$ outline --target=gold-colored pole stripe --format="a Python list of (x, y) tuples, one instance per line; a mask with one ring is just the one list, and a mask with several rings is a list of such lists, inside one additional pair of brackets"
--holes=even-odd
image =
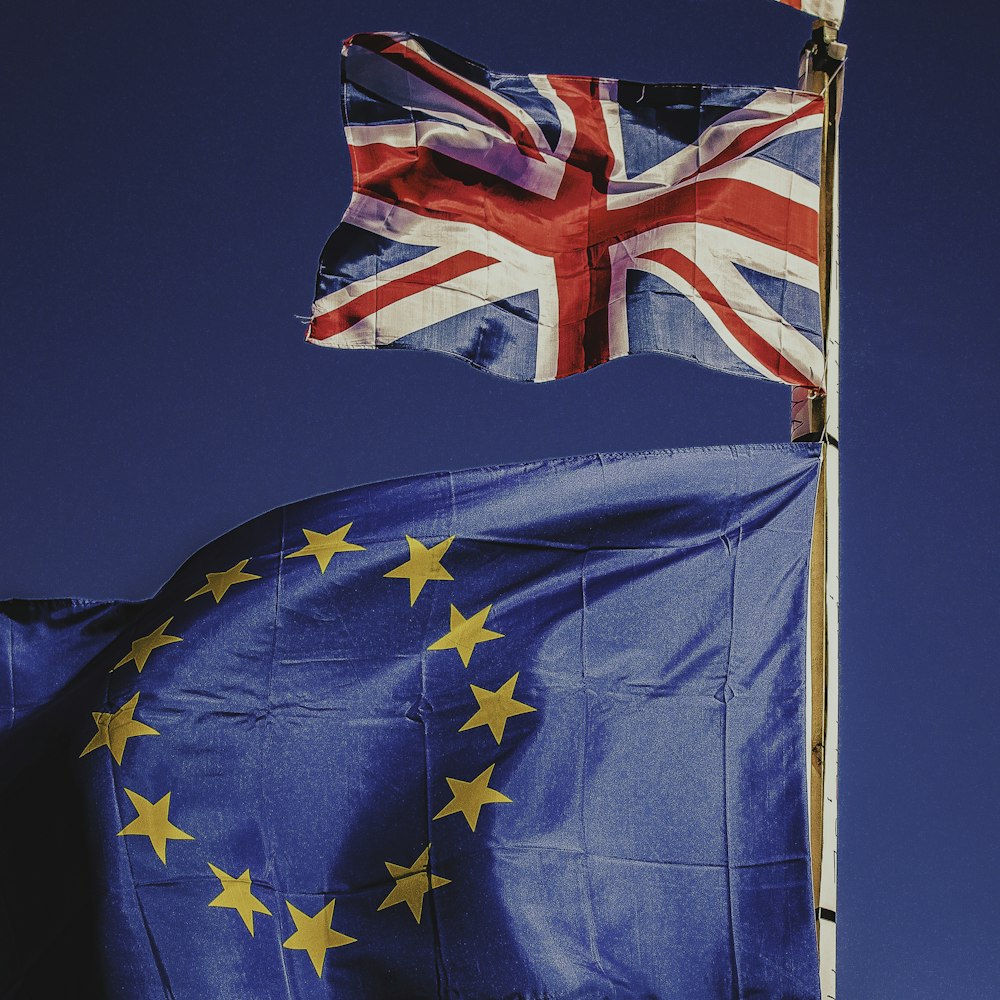
[(801, 387), (792, 391), (792, 440), (820, 440), (824, 445), (813, 527), (809, 592), (809, 797), (810, 845), (823, 1000), (835, 999), (836, 808), (838, 625), (839, 463), (838, 459), (839, 375), (838, 229), (837, 210), (838, 128), (846, 47), (837, 40), (837, 30), (827, 22), (814, 22), (813, 35), (801, 54), (799, 88), (825, 96), (820, 187), (820, 301), (827, 360), (826, 396)]
[(810, 774), (809, 792), (810, 842), (813, 888), (813, 896), (817, 906), (820, 896), (820, 882), (823, 840), (824, 772), (824, 753), (826, 722), (826, 538), (826, 462), (821, 466), (814, 517), (809, 582), (809, 648), (811, 675), (811, 704), (809, 708), (809, 751)]

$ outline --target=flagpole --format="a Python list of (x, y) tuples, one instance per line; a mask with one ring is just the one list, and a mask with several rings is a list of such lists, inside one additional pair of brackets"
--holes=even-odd
[(839, 723), (839, 181), (838, 127), (842, 98), (846, 46), (837, 40), (837, 28), (829, 22), (815, 21), (811, 38), (801, 53), (799, 88), (826, 95), (820, 201), (820, 289), (826, 363), (825, 396), (797, 386), (792, 392), (791, 439), (822, 441), (823, 455), (814, 525), (810, 579), (809, 630), (810, 669), (808, 674), (810, 759), (809, 775), (810, 831), (822, 999), (834, 1000), (836, 992), (836, 910), (837, 788)]

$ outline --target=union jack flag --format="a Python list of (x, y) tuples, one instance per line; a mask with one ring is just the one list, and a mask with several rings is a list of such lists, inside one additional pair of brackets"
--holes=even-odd
[(322, 253), (308, 341), (323, 346), (441, 350), (508, 378), (537, 382), (567, 376), (620, 356), (647, 352), (670, 353), (723, 371), (821, 388), (823, 361), (819, 303), (818, 222), (822, 97), (790, 90), (631, 83), (601, 78), (492, 72), (418, 36), (401, 33), (357, 34), (343, 46), (343, 111), (355, 182), (350, 206)]
[(844, 0), (780, 0), (778, 1), (838, 26), (842, 23), (845, 4)]

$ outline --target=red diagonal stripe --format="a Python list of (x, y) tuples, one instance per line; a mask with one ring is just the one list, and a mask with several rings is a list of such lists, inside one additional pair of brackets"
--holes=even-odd
[(710, 160), (702, 164), (688, 176), (704, 173), (711, 169), (741, 156), (763, 140), (789, 123), (812, 115), (823, 114), (824, 98), (817, 96), (795, 112), (777, 120), (753, 127), (742, 132), (731, 144)]
[[(818, 211), (747, 181), (728, 178), (707, 178), (680, 190), (690, 193), (694, 200), (692, 218), (699, 223), (716, 226), (791, 253), (813, 264), (818, 263)], [(669, 212), (669, 194), (662, 200)], [(668, 214), (664, 222), (674, 221)], [(614, 219), (614, 213), (609, 213), (609, 221)]]
[(307, 333), (307, 340), (322, 341), (343, 332), (378, 310), (427, 289), (498, 262), (495, 258), (472, 251), (463, 251), (444, 261), (415, 272), (404, 278), (398, 278), (351, 299), (342, 306), (314, 318), (310, 324)]
[(749, 326), (731, 306), (722, 294), (703, 271), (689, 258), (674, 249), (659, 249), (640, 255), (659, 263), (678, 274), (696, 289), (697, 293), (713, 310), (736, 340), (761, 364), (777, 378), (790, 384), (815, 387), (814, 383)]
[(456, 98), (511, 136), (525, 155), (536, 160), (543, 159), (533, 138), (522, 122), (501, 105), (463, 78), (448, 71), (436, 63), (422, 57), (397, 40), (378, 35), (356, 35), (347, 44), (363, 47), (379, 55), (452, 97)]

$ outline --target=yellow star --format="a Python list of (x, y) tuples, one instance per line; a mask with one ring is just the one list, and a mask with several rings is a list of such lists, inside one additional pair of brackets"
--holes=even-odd
[(161, 799), (154, 803), (125, 787), (124, 791), (139, 815), (120, 831), (117, 836), (135, 835), (148, 837), (153, 848), (162, 862), (166, 865), (166, 844), (168, 840), (194, 840), (192, 836), (181, 830), (169, 821), (168, 815), (171, 792), (167, 792)]
[(455, 535), (448, 538), (429, 549), (418, 540), (405, 535), (409, 548), (409, 560), (384, 575), (388, 578), (403, 578), (409, 581), (410, 605), (414, 605), (425, 584), (430, 580), (441, 581), (450, 581), (455, 578), (441, 565), (441, 560), (454, 540)]
[(289, 554), (289, 558), (307, 556), (315, 556), (321, 570), (324, 574), (332, 558), (336, 553), (341, 552), (364, 550), (364, 547), (345, 541), (346, 536), (354, 522), (349, 522), (329, 534), (324, 534), (306, 529), (302, 529), (307, 541), (306, 545), (302, 548)]
[(520, 673), (516, 673), (495, 692), (472, 685), (469, 685), (479, 705), (479, 710), (458, 730), (461, 732), (485, 725), (488, 725), (498, 745), (501, 742), (507, 720), (518, 715), (535, 712), (535, 708), (513, 699), (513, 691)]
[(165, 630), (173, 620), (172, 616), (151, 633), (132, 642), (130, 653), (125, 656), (112, 668), (112, 672), (131, 661), (135, 662), (138, 672), (141, 673), (152, 651), (160, 647), (184, 640), (180, 637), (165, 634)]
[(185, 599), (189, 600), (207, 593), (211, 593), (218, 604), (231, 586), (239, 583), (262, 579), (260, 576), (243, 572), (250, 559), (244, 559), (228, 570), (221, 572), (211, 572), (206, 574), (207, 584)]
[(132, 737), (146, 735), (160, 735), (156, 730), (132, 718), (139, 698), (138, 691), (129, 701), (113, 713), (97, 712), (91, 713), (97, 725), (97, 731), (80, 755), (81, 757), (100, 747), (107, 746), (116, 762), (120, 765), (127, 741)]
[(488, 605), (467, 620), (452, 604), (450, 610), (450, 631), (427, 648), (431, 650), (457, 649), (464, 665), (468, 667), (474, 649), (478, 643), (502, 638), (503, 634), (482, 627), (493, 605)]
[(322, 974), (327, 949), (343, 946), (358, 940), (331, 929), (331, 924), (335, 901), (333, 899), (314, 916), (310, 916), (285, 901), (297, 929), (283, 944), (287, 950), (306, 950), (318, 977)]
[(258, 899), (252, 893), (252, 883), (249, 869), (245, 870), (239, 877), (234, 877), (210, 863), (208, 863), (211, 870), (220, 881), (223, 891), (209, 903), (208, 907), (232, 908), (238, 913), (251, 935), (254, 936), (254, 926), (253, 913), (259, 913), (271, 916), (271, 911)]
[(450, 883), (450, 880), (432, 873), (429, 868), (429, 856), (430, 844), (408, 869), (385, 861), (385, 866), (395, 882), (394, 888), (378, 908), (379, 911), (403, 902), (407, 904), (416, 922), (420, 923), (424, 897), (429, 891)]
[(446, 778), (453, 794), (452, 800), (432, 818), (436, 820), (460, 812), (464, 815), (472, 831), (476, 830), (480, 811), (483, 805), (493, 803), (509, 803), (513, 801), (500, 792), (488, 786), (495, 764), (491, 765), (471, 782), (449, 777)]

